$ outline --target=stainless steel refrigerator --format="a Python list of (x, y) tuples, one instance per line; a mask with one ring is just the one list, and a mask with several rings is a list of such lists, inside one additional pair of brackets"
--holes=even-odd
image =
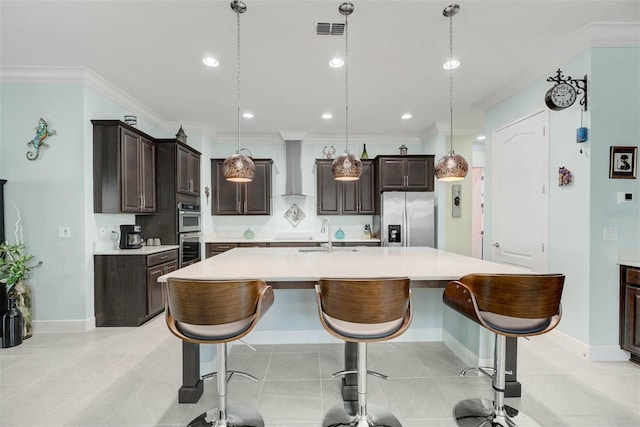
[(435, 247), (435, 192), (383, 192), (381, 196), (380, 214), (373, 217), (373, 232), (380, 236), (382, 246), (420, 246)]

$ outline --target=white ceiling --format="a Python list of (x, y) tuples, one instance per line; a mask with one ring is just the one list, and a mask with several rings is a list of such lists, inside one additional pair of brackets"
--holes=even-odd
[[(236, 17), (227, 0), (122, 1), (114, 0), (56, 1), (0, 0), (0, 65), (5, 66), (77, 66), (89, 68), (149, 108), (166, 122), (197, 124), (214, 130), (220, 136), (236, 134)], [(425, 0), (354, 1), (355, 11), (349, 18), (349, 134), (354, 135), (421, 135), (433, 124), (449, 124), (449, 79), (441, 64), (448, 58), (449, 38), (448, 20), (441, 12), (450, 2)], [(341, 1), (313, 0), (245, 0), (248, 10), (241, 17), (242, 109), (254, 112), (255, 119), (242, 121), (242, 134), (273, 134), (285, 131), (296, 131), (314, 135), (343, 135), (345, 111), (344, 69), (328, 68), (330, 58), (344, 53), (344, 37), (315, 35), (315, 22), (345, 22), (338, 10)], [(562, 60), (567, 59), (589, 24), (599, 22), (640, 22), (640, 1), (612, 1), (460, 0), (461, 11), (454, 18), (454, 54), (463, 64), (455, 73), (455, 129), (482, 130), (482, 107), (535, 78), (552, 75)], [(206, 54), (217, 57), (221, 65), (215, 69), (205, 67), (200, 60)], [(322, 120), (321, 113), (329, 111), (335, 116), (331, 121)], [(401, 113), (413, 112), (413, 120), (402, 121)]]

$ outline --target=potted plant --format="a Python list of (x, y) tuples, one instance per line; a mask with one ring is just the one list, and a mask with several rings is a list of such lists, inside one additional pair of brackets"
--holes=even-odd
[(32, 336), (31, 304), (31, 291), (24, 280), (29, 278), (30, 270), (42, 265), (42, 261), (32, 263), (34, 256), (25, 253), (25, 243), (18, 241), (13, 244), (5, 242), (0, 245), (0, 282), (5, 285), (8, 298), (15, 298), (17, 307), (22, 314), (24, 322), (23, 331), (23, 338), (26, 339)]

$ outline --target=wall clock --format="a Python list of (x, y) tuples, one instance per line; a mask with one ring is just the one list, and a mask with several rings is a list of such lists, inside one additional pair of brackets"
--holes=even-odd
[(577, 97), (577, 91), (571, 84), (565, 83), (559, 83), (547, 91), (545, 98), (545, 102), (548, 108), (555, 111), (562, 110), (573, 105)]

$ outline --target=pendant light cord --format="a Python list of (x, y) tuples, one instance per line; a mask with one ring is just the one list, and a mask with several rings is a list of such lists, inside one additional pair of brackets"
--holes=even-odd
[(449, 81), (450, 103), (450, 155), (454, 154), (453, 147), (453, 65), (452, 67), (453, 61), (453, 12), (449, 16), (449, 20), (450, 32), (449, 36), (450, 48), (450, 54), (449, 61), (450, 67), (449, 71), (450, 77)]
[(237, 19), (237, 152), (239, 155), (240, 149), (240, 88), (240, 13), (236, 11)]
[(349, 131), (348, 127), (349, 119), (349, 110), (348, 103), (349, 99), (348, 80), (349, 61), (348, 58), (348, 15), (345, 15), (345, 127), (346, 149), (346, 153), (349, 154)]

